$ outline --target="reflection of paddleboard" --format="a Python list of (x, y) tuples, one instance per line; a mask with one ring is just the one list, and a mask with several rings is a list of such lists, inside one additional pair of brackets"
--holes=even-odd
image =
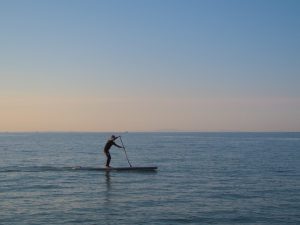
[(86, 167), (76, 166), (78, 167), (74, 167), (71, 169), (78, 170), (82, 170), (99, 171), (156, 171), (157, 169), (157, 167), (110, 167), (106, 168), (94, 167)]

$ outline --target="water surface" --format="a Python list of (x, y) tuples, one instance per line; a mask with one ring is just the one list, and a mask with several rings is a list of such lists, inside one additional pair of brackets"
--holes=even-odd
[[(300, 133), (127, 133), (122, 136), (132, 166), (158, 166), (158, 172), (111, 172), (79, 170), (69, 169), (75, 166), (102, 167), (106, 162), (102, 151), (106, 138), (111, 134), (101, 133), (0, 133), (0, 224), (166, 224), (300, 224)], [(111, 151), (112, 157), (112, 166), (128, 166), (124, 152), (114, 147)]]

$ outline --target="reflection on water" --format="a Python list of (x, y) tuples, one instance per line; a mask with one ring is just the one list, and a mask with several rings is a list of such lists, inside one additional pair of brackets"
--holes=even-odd
[(107, 171), (104, 173), (105, 177), (106, 188), (105, 193), (105, 202), (104, 202), (106, 206), (110, 204), (111, 200), (111, 175), (109, 171)]
[(109, 192), (111, 188), (111, 176), (109, 171), (106, 171), (105, 174), (106, 182), (107, 192)]

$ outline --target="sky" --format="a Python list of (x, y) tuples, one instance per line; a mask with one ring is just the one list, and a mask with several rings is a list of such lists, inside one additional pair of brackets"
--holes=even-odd
[(233, 0), (114, 0), (107, 1), (96, 0), (0, 0), (0, 132), (33, 131), (211, 131), (300, 131), (300, 0), (253, 0), (249, 1)]

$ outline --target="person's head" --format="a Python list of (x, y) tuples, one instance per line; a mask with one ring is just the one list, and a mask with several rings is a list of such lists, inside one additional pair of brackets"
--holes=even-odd
[(117, 139), (115, 135), (112, 135), (110, 139), (113, 140)]

